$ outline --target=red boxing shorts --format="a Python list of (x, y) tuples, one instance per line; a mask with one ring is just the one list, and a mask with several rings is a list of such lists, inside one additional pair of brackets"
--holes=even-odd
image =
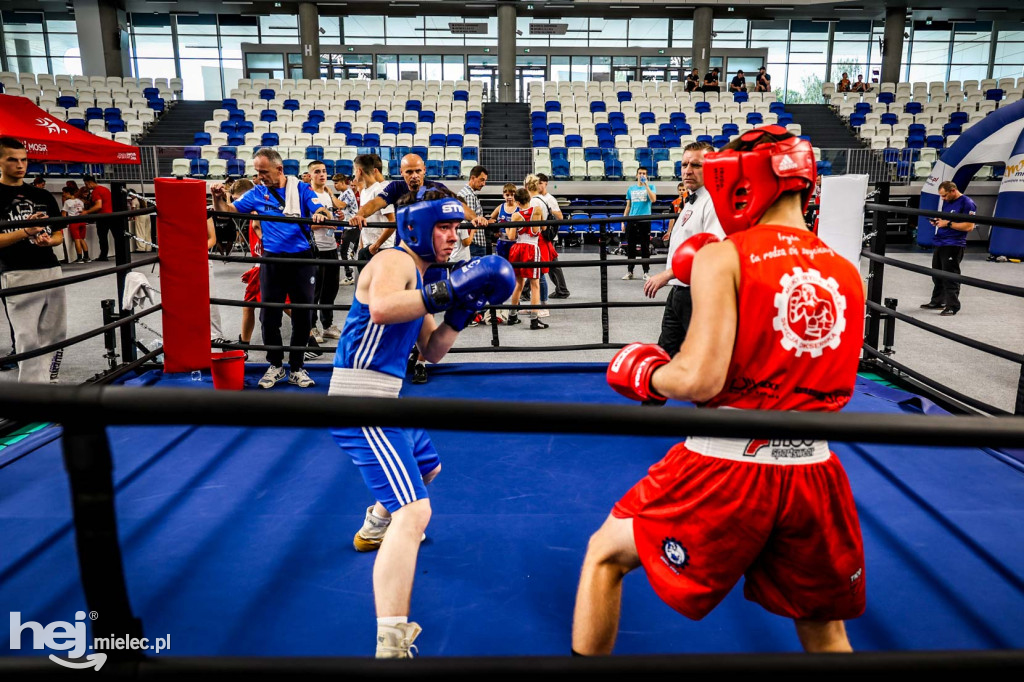
[(632, 518), (636, 547), (652, 587), (662, 600), (684, 615), (697, 621), (707, 615), (745, 575), (744, 595), (771, 612), (789, 618), (823, 621), (852, 619), (863, 614), (866, 602), (863, 546), (856, 509), (845, 471), (824, 441), (774, 441), (692, 438), (672, 448), (615, 506), (611, 514), (617, 518)]
[(86, 233), (87, 223), (72, 223), (68, 225), (69, 236), (74, 240), (82, 240), (86, 239)]
[(254, 266), (242, 274), (240, 278), (246, 285), (243, 300), (247, 302), (261, 302), (261, 293), (259, 275), (259, 266)]
[[(541, 252), (538, 245), (517, 242), (513, 244), (510, 250), (508, 260), (514, 265), (518, 263), (537, 261), (541, 260)], [(546, 274), (549, 270), (546, 268), (524, 268), (514, 267), (515, 275), (529, 279), (534, 279), (539, 278), (542, 272)]]

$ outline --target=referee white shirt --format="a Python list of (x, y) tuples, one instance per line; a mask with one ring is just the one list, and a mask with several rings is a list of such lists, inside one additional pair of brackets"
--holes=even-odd
[[(667, 258), (668, 270), (671, 270), (673, 257), (677, 249), (691, 236), (703, 232), (715, 234), (719, 239), (724, 240), (726, 235), (720, 224), (708, 191), (703, 185), (689, 194), (691, 198), (695, 197), (693, 203), (686, 202), (682, 203), (679, 216), (672, 230), (670, 238)], [(666, 284), (674, 286), (688, 286), (673, 276)]]

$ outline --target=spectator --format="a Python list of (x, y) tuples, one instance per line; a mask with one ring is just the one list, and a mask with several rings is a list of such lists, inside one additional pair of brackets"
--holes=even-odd
[(311, 180), (311, 173), (307, 171), (301, 174), (300, 181), (305, 183), (310, 184)]
[(506, 183), (503, 187), (503, 193), (504, 203), (495, 208), (490, 217), (490, 220), (499, 223), (509, 222), (517, 209), (515, 198), (515, 194), (517, 187), (512, 183)]
[[(333, 179), (335, 189), (338, 193), (335, 205), (341, 208), (335, 211), (337, 219), (344, 221), (350, 220), (355, 214), (358, 209), (356, 195), (357, 189), (353, 188), (352, 179), (343, 174), (334, 174)], [(358, 253), (360, 229), (352, 227), (345, 229), (339, 244), (340, 250), (340, 256), (342, 260), (353, 260)], [(354, 285), (353, 271), (351, 266), (345, 266), (346, 278), (341, 281), (342, 285)]]
[(836, 89), (838, 93), (846, 93), (851, 92), (851, 82), (847, 72), (843, 72), (841, 78), (837, 84)]
[[(379, 227), (381, 224), (394, 224), (394, 206), (376, 200), (387, 185), (381, 171), (375, 165), (375, 154), (358, 155), (354, 161), (355, 183), (361, 187), (359, 198), (360, 209), (350, 220), (350, 224), (362, 226), (360, 238), (360, 249), (357, 256), (358, 260), (369, 260), (382, 248), (390, 248), (395, 246), (395, 226)], [(364, 210), (371, 202), (377, 205), (374, 211), (364, 215)]]
[(39, 175), (34, 178), (32, 185), (34, 188), (46, 190), (46, 181), (45, 176)]
[[(467, 235), (465, 230), (459, 230), (459, 236), (461, 240), (457, 245), (457, 249), (449, 258), (449, 262), (462, 262), (467, 261), (475, 255), (486, 255), (486, 234), (485, 229), (470, 229)], [(483, 210), (477, 194), (486, 184), (488, 173), (487, 169), (479, 164), (471, 169), (467, 184), (455, 195), (478, 216), (483, 216)], [(478, 232), (484, 236), (484, 252), (479, 254), (473, 254), (472, 249)]]
[[(678, 197), (672, 201), (673, 213), (678, 214), (682, 212), (683, 202), (685, 202), (689, 195), (689, 193), (684, 182), (680, 182), (677, 186)], [(662, 238), (665, 243), (669, 242), (675, 223), (674, 221), (673, 223), (665, 233)]]
[[(538, 209), (532, 213), (532, 220), (543, 220), (549, 217), (547, 204), (540, 196), (540, 180), (538, 175), (530, 174), (524, 179), (524, 186), (531, 196), (530, 205)], [(551, 261), (557, 255), (551, 237), (556, 236), (546, 227), (542, 227), (537, 239), (539, 250), (539, 261)], [(550, 268), (544, 267), (539, 276), (531, 286), (539, 286), (541, 304), (547, 305), (549, 289), (546, 275)], [(549, 317), (551, 312), (546, 309), (537, 310), (537, 317)]]
[(862, 73), (857, 76), (857, 81), (853, 84), (850, 91), (852, 92), (865, 93), (871, 91), (871, 86), (867, 83), (864, 82)]
[(744, 72), (739, 70), (730, 83), (729, 90), (732, 92), (747, 92), (747, 89)]
[[(261, 302), (261, 295), (259, 281), (260, 264), (256, 264), (241, 276), (241, 281), (247, 285), (242, 299), (247, 302)], [(259, 220), (248, 219), (248, 239), (250, 255), (256, 258), (263, 257), (262, 234)], [(241, 328), (239, 338), (239, 342), (243, 344), (250, 344), (255, 325), (255, 315), (254, 308), (243, 307), (241, 313)], [(237, 200), (254, 187), (253, 183), (244, 177), (232, 184), (232, 202)], [(246, 351), (246, 359), (249, 357)]]
[[(110, 191), (97, 183), (95, 177), (91, 175), (84, 175), (83, 182), (90, 194), (90, 201), (89, 206), (82, 215), (99, 214), (103, 215), (112, 213), (112, 199)], [(99, 254), (96, 261), (107, 261), (109, 244), (108, 236), (111, 230), (115, 230), (116, 239), (116, 225), (110, 219), (101, 219), (96, 221), (97, 237), (99, 244)]]
[[(216, 216), (212, 218), (212, 226), (214, 230), (215, 238), (214, 252), (224, 255), (229, 255), (237, 239), (238, 231), (240, 226), (235, 219), (231, 218)], [(224, 183), (226, 192), (231, 193), (231, 180)]]
[[(538, 173), (539, 187), (538, 197), (545, 202), (548, 217), (558, 220), (564, 219), (557, 200), (547, 192), (549, 179), (546, 174)], [(562, 299), (569, 298), (570, 294), (561, 266), (551, 266), (549, 270), (550, 277), (555, 286), (555, 291), (550, 298)], [(550, 254), (553, 260), (558, 260), (558, 254), (553, 245)]]
[(711, 71), (705, 76), (703, 90), (705, 92), (720, 92), (719, 70), (718, 67), (713, 67)]
[[(0, 234), (0, 286), (4, 289), (53, 281), (63, 275), (53, 247), (63, 243), (63, 231), (41, 226), (23, 227), (8, 226)], [(42, 291), (7, 297), (4, 302), (14, 337), (15, 347), (19, 352), (28, 352), (66, 340), (66, 292), (64, 286)], [(0, 137), (0, 221), (17, 221), (60, 216), (61, 211), (52, 195), (46, 191), (23, 183), (29, 163), (25, 147), (19, 140), (9, 137)], [(63, 351), (58, 352), (20, 361), (19, 366), (19, 382), (57, 383)]]
[(699, 73), (695, 67), (686, 78), (685, 88), (686, 92), (693, 92), (699, 89), (700, 83), (700, 78)]
[[(69, 235), (73, 242), (77, 257), (74, 263), (82, 263), (91, 262), (88, 253), (88, 248), (86, 240), (86, 223), (70, 223), (67, 227)], [(77, 187), (72, 185), (63, 187), (62, 194), (62, 216), (71, 217), (81, 215), (84, 210), (84, 203), (77, 196)]]
[[(313, 302), (325, 306), (334, 305), (339, 289), (340, 267), (330, 264), (317, 267)], [(312, 311), (310, 334), (317, 344), (323, 343), (325, 339), (339, 339), (340, 331), (334, 323), (334, 310), (325, 308), (318, 311)], [(320, 200), (321, 204), (336, 209), (342, 208), (327, 186), (327, 171), (323, 161), (315, 160), (307, 166), (312, 179), (311, 188)], [(313, 231), (315, 258), (334, 262), (339, 259), (337, 243), (333, 226), (315, 226)], [(320, 326), (316, 325), (319, 314)]]
[(772, 92), (771, 81), (771, 76), (766, 71), (766, 66), (759, 67), (759, 72), (757, 76), (755, 87), (755, 92)]
[[(150, 244), (152, 238), (151, 231), (151, 216), (147, 214), (135, 216), (133, 220), (133, 246), (132, 250), (138, 252), (149, 252), (153, 248)], [(135, 197), (129, 198), (129, 209), (135, 209), (142, 208), (147, 206), (147, 204)]]
[[(626, 194), (626, 204), (623, 215), (628, 216), (650, 215), (652, 203), (657, 199), (656, 188), (648, 182), (646, 168), (640, 167), (637, 172), (636, 183), (628, 188)], [(651, 223), (647, 221), (631, 221), (626, 223), (625, 230), (627, 242), (627, 258), (631, 260), (636, 259), (638, 250), (642, 258), (650, 258), (650, 237)], [(634, 279), (635, 264), (629, 263), (628, 272), (622, 279), (627, 280)], [(649, 264), (642, 264), (644, 282), (649, 279)]]
[[(263, 186), (253, 188), (233, 203), (229, 202), (222, 183), (213, 184), (212, 189), (216, 210), (247, 213), (255, 211), (263, 215), (280, 216), (299, 216), (311, 218), (314, 224), (330, 217), (328, 209), (322, 206), (309, 185), (284, 174), (282, 157), (273, 148), (261, 148), (254, 155), (253, 161)], [(287, 296), (292, 303), (303, 304), (313, 302), (315, 266), (289, 263), (265, 263), (260, 270), (261, 295), (266, 303), (284, 303)], [(265, 255), (269, 257), (300, 259), (309, 259), (313, 256), (309, 226), (263, 219), (261, 223)], [(283, 314), (282, 308), (264, 308), (261, 313), (263, 343), (273, 346), (282, 346), (281, 326)], [(260, 388), (270, 388), (288, 375), (283, 366), (283, 350), (269, 350), (266, 355), (270, 366), (259, 383)], [(287, 381), (304, 389), (315, 385), (303, 367), (303, 349), (289, 351), (290, 376)], [(291, 347), (306, 346), (310, 329), (310, 315), (295, 313), (292, 317)]]
[[(541, 230), (540, 226), (516, 228), (514, 223), (539, 219), (543, 210), (542, 206), (532, 203), (530, 193), (526, 188), (518, 188), (515, 193), (517, 211), (512, 217), (506, 232), (507, 239), (515, 239), (509, 255), (509, 261), (514, 264), (542, 260), (538, 241)], [(530, 301), (532, 305), (539, 305), (540, 286), (533, 283), (543, 274), (541, 268), (535, 267), (527, 268), (515, 268), (516, 286), (510, 299), (515, 306), (518, 302), (526, 284), (530, 283)], [(531, 320), (531, 330), (545, 329), (550, 326), (540, 321), (537, 309), (532, 309), (529, 313)], [(506, 324), (513, 325), (521, 323), (517, 310), (511, 310)]]
[[(960, 265), (965, 251), (967, 235), (976, 225), (972, 222), (955, 222), (949, 219), (931, 218), (930, 222), (936, 228), (932, 264), (932, 268), (957, 275), (961, 274)], [(933, 289), (930, 301), (920, 307), (926, 309), (942, 309), (940, 315), (945, 316), (957, 315), (961, 307), (959, 298), (960, 282), (937, 277), (933, 277)], [(939, 185), (938, 193), (943, 202), (941, 211), (947, 213), (975, 215), (977, 208), (973, 200), (960, 192), (953, 181), (945, 181)]]
[(672, 228), (666, 270), (654, 276), (645, 284), (644, 294), (652, 299), (663, 286), (670, 285), (669, 293), (664, 311), (658, 344), (671, 356), (677, 355), (688, 332), (692, 310), (692, 300), (689, 286), (674, 277), (671, 264), (676, 251), (689, 237), (701, 232), (713, 233), (722, 240), (726, 237), (720, 224), (708, 191), (704, 187), (703, 165), (705, 152), (714, 150), (707, 142), (693, 142), (684, 148), (681, 170), (683, 182), (689, 194), (682, 211)]

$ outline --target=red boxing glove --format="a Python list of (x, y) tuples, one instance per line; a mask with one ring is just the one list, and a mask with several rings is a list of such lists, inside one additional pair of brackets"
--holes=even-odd
[(685, 240), (675, 252), (672, 259), (672, 268), (674, 276), (683, 283), (689, 285), (693, 261), (696, 254), (700, 249), (711, 243), (720, 242), (719, 238), (712, 233), (702, 232), (694, 235)]
[(658, 345), (652, 344), (633, 343), (620, 350), (609, 364), (606, 375), (608, 383), (615, 391), (631, 399), (643, 402), (653, 401), (663, 403), (667, 400), (655, 392), (651, 385), (651, 379), (655, 370), (671, 360), (670, 356)]

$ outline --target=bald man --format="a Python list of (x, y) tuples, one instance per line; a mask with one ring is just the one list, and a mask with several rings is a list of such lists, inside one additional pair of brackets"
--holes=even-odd
[[(391, 182), (374, 198), (362, 206), (355, 216), (350, 219), (350, 225), (363, 228), (366, 224), (366, 218), (374, 214), (387, 206), (394, 206), (399, 199), (409, 193), (418, 193), (421, 189), (429, 190), (438, 188), (450, 191), (444, 184), (425, 179), (425, 165), (423, 159), (415, 154), (407, 154), (402, 158), (400, 168), (402, 179)], [(474, 226), (481, 227), (487, 225), (487, 218), (478, 215), (462, 201), (466, 217)]]

